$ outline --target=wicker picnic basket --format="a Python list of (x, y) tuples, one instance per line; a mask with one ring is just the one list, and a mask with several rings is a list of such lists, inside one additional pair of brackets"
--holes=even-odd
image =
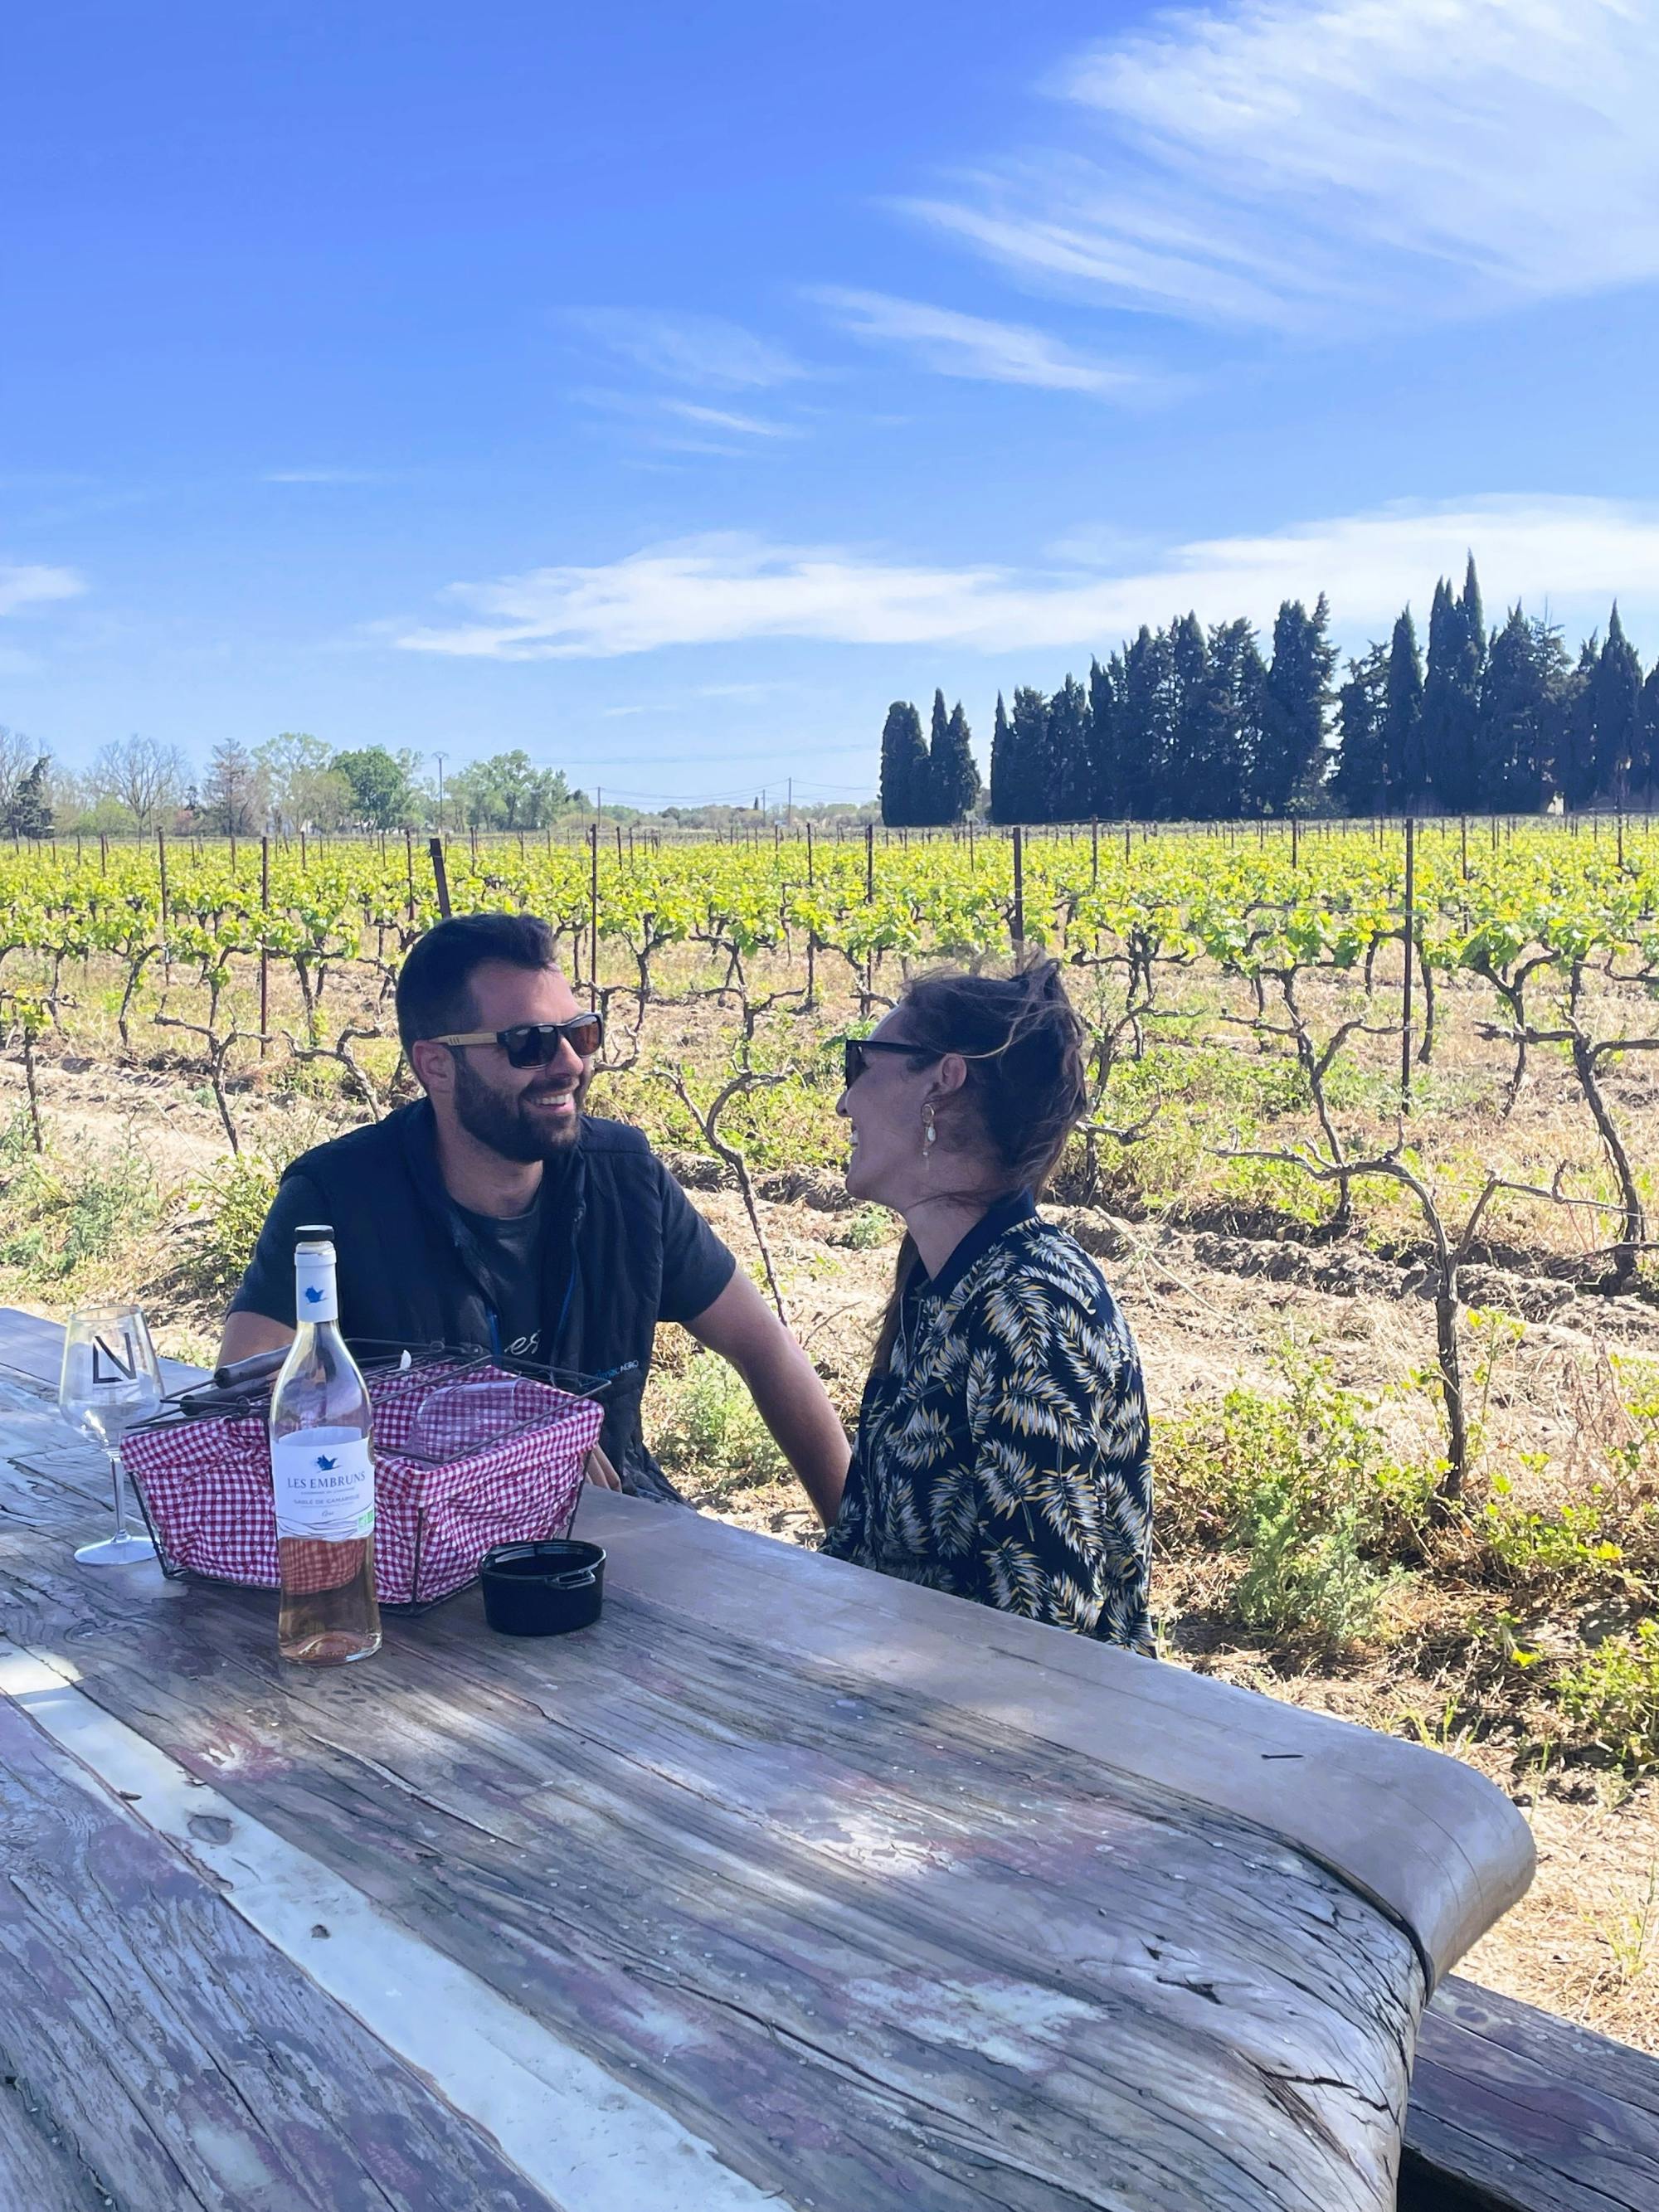
[[(376, 1593), (381, 1605), (421, 1608), (452, 1595), (475, 1579), (483, 1554), (495, 1545), (568, 1534), (580, 1496), (585, 1460), (602, 1426), (603, 1409), (579, 1377), (545, 1382), (471, 1356), (438, 1351), (410, 1365), (363, 1362), (373, 1409), (376, 1515), (374, 1547)], [(130, 1432), (123, 1449), (165, 1571), (255, 1587), (278, 1587), (277, 1544), (267, 1427), (269, 1382), (239, 1405), (213, 1412), (186, 1393), (154, 1421)]]

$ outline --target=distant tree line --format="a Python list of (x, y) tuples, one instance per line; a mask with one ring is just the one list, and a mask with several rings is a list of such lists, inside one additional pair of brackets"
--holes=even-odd
[[(1124, 819), (1223, 819), (1314, 811), (1533, 811), (1559, 796), (1567, 807), (1651, 803), (1659, 793), (1659, 664), (1645, 677), (1614, 605), (1605, 639), (1592, 636), (1572, 661), (1559, 627), (1515, 609), (1488, 635), (1472, 556), (1461, 592), (1443, 579), (1433, 594), (1425, 666), (1408, 607), (1389, 639), (1348, 662), (1346, 680), (1338, 687), (1328, 599), (1281, 604), (1266, 657), (1254, 626), (1242, 619), (1204, 628), (1193, 612), (1156, 631), (1146, 626), (1081, 681), (1069, 672), (1055, 693), (1017, 687), (1010, 711), (998, 694), (991, 746), (988, 814), (996, 823)], [(915, 707), (898, 701), (889, 708), (882, 739), (882, 817), (892, 826), (951, 823), (973, 813), (980, 798), (961, 706), (947, 720), (936, 692), (931, 741), (924, 741)]]
[(68, 771), (21, 733), (0, 726), (0, 836), (38, 839), (55, 834), (173, 831), (241, 836), (327, 831), (380, 832), (437, 823), (460, 829), (540, 830), (589, 803), (560, 771), (536, 767), (522, 749), (501, 753), (460, 767), (441, 789), (421, 772), (420, 755), (378, 746), (339, 750), (307, 733), (288, 732), (252, 748), (229, 738), (215, 745), (199, 777), (177, 748), (137, 734), (104, 746), (85, 772)]

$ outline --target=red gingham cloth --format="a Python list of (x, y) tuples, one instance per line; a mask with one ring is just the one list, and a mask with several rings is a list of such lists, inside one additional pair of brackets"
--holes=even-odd
[[(586, 1455), (603, 1425), (599, 1404), (486, 1365), (465, 1370), (414, 1370), (374, 1376), (368, 1386), (374, 1414), (375, 1592), (385, 1603), (428, 1602), (452, 1593), (476, 1577), (483, 1553), (495, 1545), (564, 1534), (574, 1513)], [(138, 1483), (164, 1553), (171, 1565), (240, 1584), (278, 1587), (277, 1544), (266, 1420), (258, 1416), (189, 1420), (129, 1434), (123, 1459)], [(511, 1415), (543, 1423), (441, 1464), (404, 1456), (423, 1401), (435, 1390), (481, 1382), (509, 1383)], [(465, 1447), (468, 1400), (447, 1400), (421, 1439), (427, 1449)], [(340, 1547), (317, 1546), (316, 1566), (339, 1581)], [(290, 1586), (320, 1588), (299, 1559), (290, 1556)]]

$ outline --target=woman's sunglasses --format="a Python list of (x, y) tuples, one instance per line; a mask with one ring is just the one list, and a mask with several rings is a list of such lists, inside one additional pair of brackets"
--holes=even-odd
[(896, 1040), (860, 1039), (848, 1038), (842, 1040), (844, 1088), (850, 1088), (867, 1069), (867, 1054), (883, 1052), (906, 1055), (915, 1060), (924, 1060), (936, 1056), (922, 1048)]
[(496, 1032), (478, 1031), (441, 1036), (430, 1041), (454, 1048), (499, 1045), (513, 1068), (524, 1069), (549, 1064), (557, 1058), (565, 1042), (580, 1059), (588, 1060), (600, 1049), (604, 1034), (603, 1018), (597, 1012), (588, 1012), (565, 1022), (515, 1024)]

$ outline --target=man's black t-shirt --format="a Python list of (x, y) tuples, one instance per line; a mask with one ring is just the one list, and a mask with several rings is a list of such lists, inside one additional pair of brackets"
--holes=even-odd
[(545, 1194), (526, 1213), (505, 1218), (480, 1214), (451, 1201), (452, 1207), (472, 1240), (497, 1339), (491, 1351), (532, 1363), (543, 1357), (542, 1261)]

